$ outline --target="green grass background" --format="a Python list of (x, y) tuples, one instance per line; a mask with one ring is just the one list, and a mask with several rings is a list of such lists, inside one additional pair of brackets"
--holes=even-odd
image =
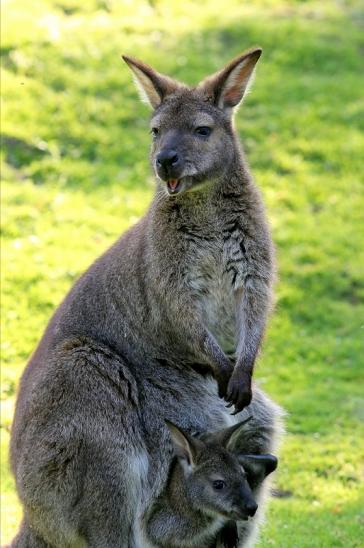
[(203, 1), (132, 0), (8, 0), (2, 7), (3, 100), (2, 117), (3, 296), (2, 329), (2, 543), (9, 542), (16, 530), (21, 514), (7, 462), (9, 434), (18, 379), (51, 314), (78, 275), (130, 225), (143, 215), (153, 193), (153, 181), (148, 164), (148, 109), (138, 101), (129, 70), (120, 60), (121, 52), (139, 57), (166, 73), (193, 84), (250, 46), (261, 45), (264, 50), (253, 89), (237, 117), (237, 126), (256, 179), (264, 195), (278, 252), (280, 278), (277, 288), (277, 303), (256, 372), (257, 381), (288, 411), (287, 428), (276, 485), (291, 496), (273, 499), (259, 546), (300, 547), (363, 547), (364, 525), (363, 469), (364, 447), (364, 377), (363, 187), (364, 125), (363, 91), (364, 17), (360, 1), (207, 0)]

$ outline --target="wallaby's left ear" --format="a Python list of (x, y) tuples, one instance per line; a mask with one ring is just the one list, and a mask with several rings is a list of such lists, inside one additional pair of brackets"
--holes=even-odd
[(277, 468), (278, 462), (277, 458), (270, 454), (255, 455), (251, 454), (239, 454), (238, 459), (240, 463), (243, 467), (247, 475), (248, 482), (251, 487), (254, 487), (259, 484), (270, 474)]
[(238, 105), (242, 100), (247, 91), (253, 75), (255, 66), (262, 53), (262, 48), (254, 48), (232, 60), (228, 65), (218, 72), (202, 81), (196, 88), (202, 91), (215, 105), (224, 110), (230, 110)]
[(195, 464), (197, 448), (198, 441), (190, 436), (170, 421), (165, 420), (166, 425), (168, 428), (171, 435), (175, 453), (178, 458), (186, 464), (188, 468), (192, 468)]
[(122, 57), (133, 72), (135, 82), (143, 101), (149, 103), (153, 108), (157, 108), (165, 98), (168, 95), (180, 88), (185, 87), (184, 85), (166, 76), (159, 73), (148, 65), (134, 58), (123, 55)]

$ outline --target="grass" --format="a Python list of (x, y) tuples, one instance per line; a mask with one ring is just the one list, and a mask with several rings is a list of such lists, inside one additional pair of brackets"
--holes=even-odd
[(249, 46), (260, 44), (264, 49), (253, 91), (238, 114), (237, 123), (253, 172), (265, 198), (278, 251), (280, 278), (277, 288), (277, 309), (271, 321), (256, 377), (267, 392), (288, 410), (287, 435), (283, 445), (277, 484), (291, 496), (273, 500), (259, 546), (296, 547), (360, 547), (364, 536), (364, 498), (359, 482), (363, 480), (364, 436), (363, 362), (364, 348), (363, 214), (364, 208), (362, 152), (364, 148), (363, 12), (358, 1), (225, 0), (223, 6), (216, 0), (193, 2), (106, 0), (41, 0), (32, 3), (21, 0), (9, 0), (3, 5), (2, 64), (3, 99), (2, 174), (3, 237), (2, 390), (2, 543), (9, 542), (16, 530), (21, 514), (7, 462), (9, 432), (19, 377), (51, 314), (78, 275), (131, 224), (143, 214), (152, 195), (153, 183), (147, 160), (149, 139), (146, 107), (139, 103), (128, 68), (120, 62), (120, 53), (131, 54), (188, 83), (194, 83)]

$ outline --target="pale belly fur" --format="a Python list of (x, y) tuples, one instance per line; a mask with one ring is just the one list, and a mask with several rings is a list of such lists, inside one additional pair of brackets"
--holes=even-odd
[(231, 274), (225, 271), (222, 262), (215, 260), (210, 256), (208, 260), (204, 256), (204, 260), (191, 266), (188, 283), (193, 292), (195, 298), (198, 303), (204, 323), (209, 330), (214, 336), (224, 351), (230, 355), (234, 354), (236, 347), (236, 306), (231, 279)]

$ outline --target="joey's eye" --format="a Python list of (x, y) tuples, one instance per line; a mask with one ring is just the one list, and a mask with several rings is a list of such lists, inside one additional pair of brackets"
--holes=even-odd
[(159, 131), (159, 129), (155, 127), (154, 126), (151, 130), (151, 132), (154, 138), (155, 137), (158, 135)]
[(202, 127), (198, 127), (195, 129), (195, 133), (200, 136), (207, 137), (211, 134), (212, 130), (213, 129), (207, 126), (200, 126)]
[(226, 483), (224, 481), (220, 480), (215, 480), (217, 481), (213, 481), (213, 488), (217, 490), (221, 490), (225, 488), (226, 487)]

